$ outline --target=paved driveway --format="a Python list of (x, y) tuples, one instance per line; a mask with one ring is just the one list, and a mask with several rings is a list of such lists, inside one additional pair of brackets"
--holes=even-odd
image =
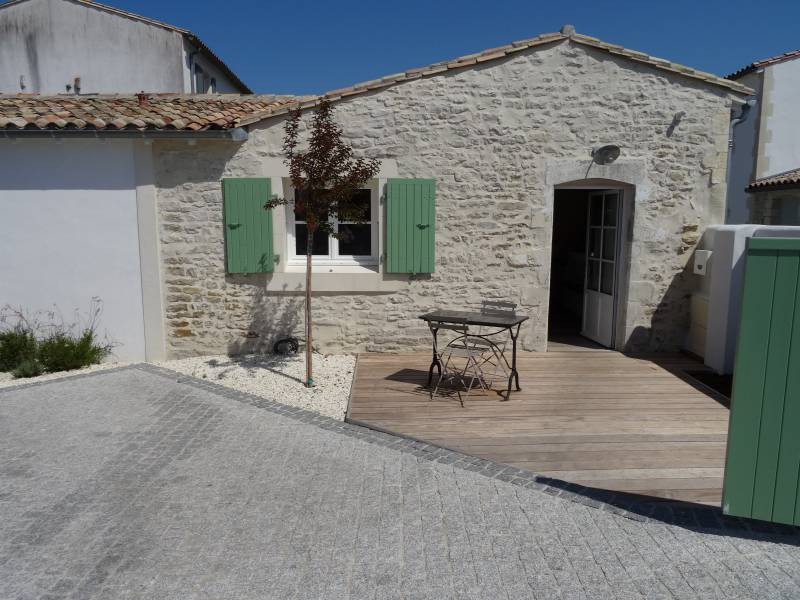
[(0, 392), (0, 599), (33, 598), (214, 598), (494, 598), (800, 598), (800, 536), (727, 529), (709, 533), (673, 524), (641, 522), (540, 491), (462, 468), (465, 463), (443, 453), (439, 462), (421, 456), (425, 451), (341, 424), (150, 369), (127, 368)]

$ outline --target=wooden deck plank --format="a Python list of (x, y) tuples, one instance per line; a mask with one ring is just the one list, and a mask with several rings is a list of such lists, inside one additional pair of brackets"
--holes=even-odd
[(540, 473), (594, 487), (709, 503), (720, 502), (729, 411), (700, 386), (695, 386), (678, 371), (702, 368), (696, 361), (681, 355), (658, 355), (632, 358), (613, 351), (584, 349), (577, 351), (567, 349), (544, 353), (525, 353), (518, 358), (522, 389), (505, 402), (494, 392), (472, 392), (462, 408), (456, 397), (435, 397), (432, 401), (425, 386), (430, 355), (422, 353), (394, 354), (360, 354), (347, 419)]

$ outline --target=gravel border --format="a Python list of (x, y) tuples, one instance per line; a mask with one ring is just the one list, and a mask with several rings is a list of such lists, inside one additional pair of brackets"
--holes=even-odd
[[(800, 527), (796, 527), (723, 515), (719, 508), (679, 501), (654, 501), (648, 498), (586, 487), (451, 450), (426, 442), (372, 429), (243, 392), (209, 381), (146, 363), (141, 363), (72, 376), (77, 379), (99, 376), (105, 372), (134, 369), (157, 375), (243, 403), (308, 424), (412, 455), (420, 459), (449, 465), (527, 489), (532, 489), (573, 502), (643, 523), (661, 523), (688, 528), (699, 532), (728, 534), (755, 539), (767, 538), (775, 542), (776, 535), (794, 544), (800, 540)], [(5, 393), (23, 388), (50, 384), (54, 379), (0, 389), (0, 397)]]
[(222, 385), (226, 387), (315, 412), (340, 420), (344, 419), (349, 403), (357, 358), (353, 355), (338, 354), (326, 355), (314, 353), (314, 387), (305, 388), (305, 359), (303, 353), (285, 356), (270, 354), (249, 354), (232, 357), (223, 355), (210, 355), (154, 362), (150, 364)]
[(128, 366), (133, 363), (121, 362), (108, 362), (92, 365), (79, 369), (49, 373), (29, 378), (13, 378), (10, 373), (0, 372), (0, 390), (10, 388), (17, 388), (43, 382), (84, 375), (100, 371), (121, 368)]

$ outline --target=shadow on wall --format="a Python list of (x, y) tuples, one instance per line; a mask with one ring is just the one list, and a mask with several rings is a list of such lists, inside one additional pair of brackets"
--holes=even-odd
[(692, 290), (692, 280), (694, 276), (691, 270), (691, 260), (687, 265), (673, 276), (665, 292), (655, 307), (644, 306), (643, 310), (651, 319), (650, 327), (640, 325), (635, 327), (631, 333), (624, 348), (624, 353), (637, 354), (652, 352), (677, 352), (683, 347), (690, 323), (690, 306)]
[(256, 353), (271, 353), (275, 342), (279, 339), (291, 336), (303, 338), (302, 331), (304, 320), (304, 297), (301, 295), (267, 292), (266, 287), (268, 274), (246, 276), (236, 275), (226, 275), (226, 283), (242, 288), (248, 287), (253, 288), (253, 293), (249, 298), (251, 305), (245, 332), (241, 339), (229, 343), (227, 352), (231, 356)]

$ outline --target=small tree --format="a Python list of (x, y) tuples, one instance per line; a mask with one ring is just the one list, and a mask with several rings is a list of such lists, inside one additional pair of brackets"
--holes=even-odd
[(355, 192), (378, 173), (380, 164), (378, 160), (355, 157), (352, 148), (342, 140), (342, 131), (333, 118), (333, 110), (328, 100), (324, 98), (314, 112), (306, 151), (299, 151), (299, 133), (302, 113), (300, 109), (292, 112), (286, 124), (283, 147), (295, 196), (291, 201), (278, 198), (268, 201), (265, 205), (266, 210), (291, 202), (295, 211), (304, 215), (307, 231), (305, 305), (306, 367), (306, 387), (313, 386), (312, 367), (312, 328), (311, 305), (312, 283), (312, 258), (314, 239), (317, 235), (340, 237), (332, 222), (333, 217), (343, 221), (362, 223), (369, 218), (354, 201)]

